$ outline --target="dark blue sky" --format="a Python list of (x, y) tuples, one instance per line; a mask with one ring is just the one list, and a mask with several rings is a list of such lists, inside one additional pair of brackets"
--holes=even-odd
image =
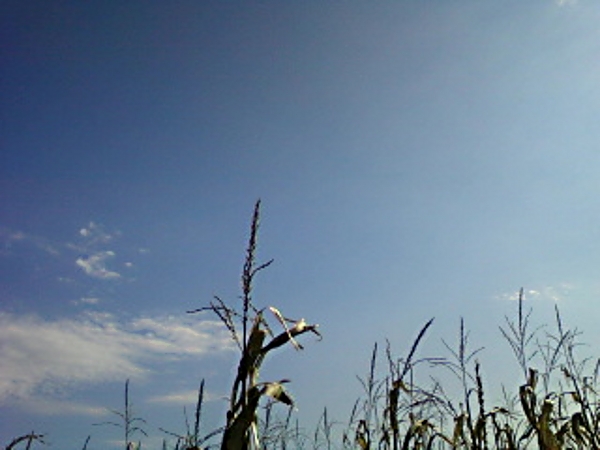
[(105, 408), (117, 408), (124, 379), (131, 378), (140, 412), (156, 426), (183, 424), (175, 418), (185, 403), (190, 407), (200, 378), (205, 377), (215, 411), (220, 411), (234, 355), (207, 317), (186, 316), (185, 311), (208, 303), (215, 293), (236, 302), (250, 215), (256, 198), (264, 200), (260, 256), (277, 260), (258, 280), (256, 295), (260, 306), (276, 305), (288, 316), (322, 324), (323, 342), (308, 341), (304, 353), (281, 352), (265, 372), (265, 378), (292, 378), (301, 416), (311, 425), (326, 404), (343, 419), (360, 390), (354, 376), (365, 371), (372, 343), (388, 338), (400, 352), (429, 317), (436, 316), (432, 349), (442, 337), (454, 336), (461, 315), (473, 329), (473, 339), (493, 347), (499, 339), (496, 328), (514, 307), (514, 293), (523, 285), (544, 321), (557, 300), (567, 317), (593, 332), (598, 286), (599, 95), (600, 7), (591, 1), (473, 2), (273, 2), (133, 1), (123, 3), (6, 1), (0, 5), (0, 323), (0, 412), (15, 419), (0, 424), (0, 443), (33, 429), (49, 432), (56, 448), (79, 448), (90, 432), (99, 446), (115, 434), (89, 426), (104, 419)]

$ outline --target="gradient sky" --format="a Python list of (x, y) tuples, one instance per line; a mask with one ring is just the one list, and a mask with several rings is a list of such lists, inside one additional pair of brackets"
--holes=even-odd
[(135, 410), (148, 421), (146, 448), (157, 446), (163, 436), (158, 427), (184, 433), (183, 406), (192, 409), (200, 379), (207, 379), (207, 429), (219, 425), (236, 355), (226, 333), (211, 315), (188, 315), (185, 311), (207, 305), (215, 293), (235, 305), (253, 204), (260, 197), (263, 203), (259, 258), (276, 260), (257, 280), (255, 299), (259, 306), (275, 305), (287, 316), (320, 324), (323, 341), (306, 336), (304, 352), (281, 350), (264, 366), (263, 379), (289, 378), (303, 425), (312, 429), (324, 405), (342, 422), (362, 389), (355, 376), (366, 372), (372, 344), (389, 339), (398, 356), (407, 350), (423, 323), (436, 318), (423, 348), (438, 349), (441, 338), (454, 342), (462, 316), (474, 343), (487, 346), (480, 359), (489, 380), (502, 373), (507, 383), (516, 383), (519, 373), (497, 328), (515, 308), (515, 293), (523, 286), (540, 322), (549, 319), (557, 301), (567, 322), (584, 329), (589, 342), (597, 338), (600, 250), (600, 3), (590, 0), (378, 2), (287, 2), (139, 1), (115, 2), (8, 0), (0, 3), (0, 446), (31, 430), (45, 433), (53, 448), (78, 450), (91, 433), (90, 448), (108, 448), (121, 437), (118, 429), (92, 424), (115, 419), (107, 410), (122, 408), (124, 381), (129, 378)]

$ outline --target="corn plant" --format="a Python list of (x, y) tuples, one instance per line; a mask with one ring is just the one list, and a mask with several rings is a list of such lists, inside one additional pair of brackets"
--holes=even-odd
[[(204, 401), (204, 390), (205, 380), (203, 379), (200, 384), (196, 404), (194, 416), (194, 424), (191, 428), (186, 410), (184, 406), (184, 414), (186, 433), (182, 435), (162, 428), (158, 428), (165, 433), (177, 439), (174, 450), (200, 450), (207, 447), (204, 447), (211, 438), (223, 432), (223, 428), (219, 428), (204, 435), (202, 435), (200, 431), (202, 414), (202, 408)], [(166, 447), (166, 441), (163, 446)]]
[(310, 332), (320, 336), (316, 325), (309, 325), (303, 319), (297, 320), (288, 319), (275, 307), (267, 308), (282, 328), (280, 333), (274, 334), (265, 316), (265, 309), (258, 309), (255, 305), (252, 295), (254, 279), (258, 273), (269, 266), (273, 260), (260, 264), (256, 264), (256, 255), (260, 213), (260, 199), (255, 205), (251, 223), (250, 235), (241, 277), (242, 299), (241, 312), (230, 306), (218, 297), (208, 306), (189, 312), (211, 311), (216, 314), (229, 331), (241, 354), (237, 368), (237, 372), (231, 390), (221, 446), (221, 450), (248, 450), (261, 448), (257, 412), (261, 398), (268, 397), (291, 407), (295, 403), (284, 387), (289, 380), (259, 382), (259, 372), (265, 357), (271, 351), (288, 344), (299, 350), (303, 348), (296, 340), (297, 336)]
[(125, 450), (141, 449), (141, 444), (138, 442), (137, 444), (133, 442), (133, 436), (137, 433), (147, 436), (146, 432), (139, 424), (147, 422), (143, 419), (138, 417), (135, 417), (132, 404), (130, 400), (129, 389), (130, 380), (128, 378), (125, 383), (124, 398), (124, 407), (123, 411), (113, 410), (109, 410), (120, 419), (118, 422), (108, 421), (96, 424), (94, 425), (111, 425), (122, 429), (123, 433)]
[(25, 445), (25, 449), (28, 450), (31, 448), (33, 443), (37, 441), (38, 442), (44, 445), (44, 435), (40, 434), (36, 434), (35, 431), (27, 434), (19, 436), (13, 439), (5, 448), (5, 450), (11, 450), (16, 449), (18, 445), (22, 443)]

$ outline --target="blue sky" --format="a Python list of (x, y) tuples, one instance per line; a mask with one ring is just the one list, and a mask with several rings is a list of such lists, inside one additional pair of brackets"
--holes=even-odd
[(265, 366), (264, 379), (291, 378), (299, 415), (309, 429), (325, 405), (342, 421), (361, 390), (355, 376), (365, 372), (373, 343), (388, 338), (399, 354), (408, 348), (419, 328), (431, 317), (437, 317), (425, 345), (438, 350), (441, 337), (451, 341), (463, 316), (475, 342), (487, 345), (481, 361), (490, 363), (489, 376), (516, 382), (508, 347), (502, 344), (498, 326), (515, 307), (514, 294), (523, 286), (540, 322), (548, 320), (557, 301), (567, 321), (582, 328), (593, 342), (598, 305), (600, 153), (597, 120), (600, 110), (600, 5), (592, 1), (268, 2), (134, 1), (124, 2), (2, 2), (0, 62), (0, 415), (0, 443), (32, 430), (46, 433), (53, 448), (79, 449), (89, 433), (95, 449), (119, 440), (118, 430), (91, 425), (111, 419), (108, 408), (120, 408), (124, 383), (130, 377), (135, 408), (148, 422), (149, 446), (160, 439), (159, 426), (183, 433), (183, 405), (191, 409), (200, 379), (206, 378), (212, 425), (219, 424), (236, 355), (228, 336), (211, 315), (188, 315), (184, 312), (207, 304), (215, 293), (235, 304), (252, 208), (258, 197), (263, 201), (259, 257), (276, 261), (258, 280), (255, 300), (259, 306), (275, 305), (287, 316), (320, 324), (324, 340), (306, 339), (305, 352), (281, 351)]

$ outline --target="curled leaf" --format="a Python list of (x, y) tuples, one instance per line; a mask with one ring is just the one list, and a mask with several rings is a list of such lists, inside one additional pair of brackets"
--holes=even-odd
[(283, 383), (288, 382), (288, 380), (282, 380), (279, 382), (269, 382), (265, 383), (261, 392), (264, 395), (266, 395), (278, 401), (290, 406), (293, 406), (294, 402), (292, 397), (288, 394), (283, 385)]

